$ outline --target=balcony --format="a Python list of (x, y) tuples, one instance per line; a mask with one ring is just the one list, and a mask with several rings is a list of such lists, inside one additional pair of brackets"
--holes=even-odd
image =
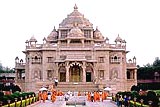
[(25, 69), (25, 63), (16, 63), (15, 68), (16, 69)]
[(127, 69), (133, 69), (137, 68), (136, 65), (136, 63), (127, 63)]
[(0, 79), (0, 83), (15, 83), (15, 80), (11, 79), (6, 79), (8, 80), (3, 79), (1, 81)]
[(160, 79), (155, 79), (157, 80), (153, 79), (147, 79), (143, 80), (137, 80), (138, 83), (160, 83)]

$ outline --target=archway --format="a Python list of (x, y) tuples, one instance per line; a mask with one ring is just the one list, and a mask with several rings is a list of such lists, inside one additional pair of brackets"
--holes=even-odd
[(70, 66), (69, 72), (70, 74), (69, 73), (70, 77), (70, 82), (82, 82), (82, 67), (78, 64), (75, 63), (74, 65)]
[(92, 82), (93, 80), (93, 70), (91, 66), (87, 66), (86, 69), (86, 82)]
[(59, 81), (62, 82), (66, 82), (66, 71), (65, 66), (61, 66), (59, 69)]

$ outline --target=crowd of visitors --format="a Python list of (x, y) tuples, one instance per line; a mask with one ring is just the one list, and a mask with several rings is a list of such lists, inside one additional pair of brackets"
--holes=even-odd
[(103, 91), (93, 91), (95, 92), (90, 92), (86, 93), (87, 97), (87, 100), (92, 102), (101, 101), (103, 102), (104, 99), (105, 101), (108, 95), (109, 94), (105, 91), (101, 92)]
[(62, 91), (58, 90), (57, 91), (54, 89), (52, 89), (50, 93), (50, 90), (48, 93), (47, 90), (39, 91), (38, 96), (38, 98), (41, 102), (41, 99), (44, 103), (46, 100), (51, 100), (53, 102), (57, 101), (56, 100), (56, 96), (63, 96), (64, 94)]
[(105, 101), (108, 95), (109, 94), (105, 91), (101, 92), (103, 91), (99, 91), (89, 92), (81, 93), (80, 91), (78, 92), (73, 92), (69, 91), (64, 94), (62, 91), (53, 89), (50, 91), (45, 90), (43, 91), (39, 91), (38, 96), (39, 100), (45, 102), (47, 100), (52, 100), (50, 101), (55, 102), (56, 100), (56, 96), (63, 96), (64, 100), (67, 101), (68, 101), (68, 99), (72, 96), (82, 96), (83, 93), (85, 95), (87, 100), (92, 102), (101, 101), (103, 102), (104, 99)]
[(122, 107), (123, 104), (124, 106), (125, 107), (129, 107), (129, 102), (128, 104), (129, 100), (129, 97), (127, 96), (122, 97), (122, 95), (118, 95), (117, 93), (116, 98), (117, 105), (118, 107)]

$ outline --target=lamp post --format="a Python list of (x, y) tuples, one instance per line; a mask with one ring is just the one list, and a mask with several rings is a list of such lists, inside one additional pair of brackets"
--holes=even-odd
[(150, 100), (148, 101), (149, 107), (153, 107), (152, 106), (153, 101)]
[(33, 98), (33, 104), (35, 102), (34, 95), (35, 94), (32, 94)]
[(25, 106), (27, 106), (27, 102), (26, 104), (27, 100), (27, 96), (25, 96)]
[(0, 101), (0, 107), (2, 107), (2, 103), (4, 102)]
[(17, 103), (17, 98), (15, 98), (15, 107), (18, 105), (16, 105)]
[(135, 96), (133, 100), (134, 100), (134, 107), (136, 107), (136, 102), (137, 98)]
[(145, 100), (141, 99), (140, 101), (141, 105), (141, 107), (143, 107), (143, 101)]
[(8, 107), (10, 107), (10, 104), (11, 100), (7, 100), (8, 104)]
[(29, 95), (29, 106), (31, 104), (30, 99), (31, 95)]
[(20, 97), (21, 101), (20, 107), (22, 107), (22, 101), (23, 97)]
[(130, 107), (130, 103), (131, 97), (130, 95), (128, 98), (129, 99), (128, 104), (129, 107)]

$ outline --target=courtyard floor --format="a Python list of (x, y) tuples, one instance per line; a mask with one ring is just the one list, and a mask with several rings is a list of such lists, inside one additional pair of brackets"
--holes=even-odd
[(62, 100), (58, 100), (60, 99), (58, 97), (57, 99), (53, 104), (50, 100), (46, 100), (45, 103), (41, 101), (39, 101), (31, 105), (27, 106), (28, 107), (117, 107), (113, 102), (112, 104), (111, 100), (105, 100), (102, 102), (90, 102), (85, 100), (85, 97), (83, 97), (85, 101), (85, 105), (77, 105), (76, 102), (80, 101), (76, 98), (75, 100), (75, 97), (72, 97), (70, 100), (71, 103), (72, 101), (72, 105), (66, 105), (66, 101)]

